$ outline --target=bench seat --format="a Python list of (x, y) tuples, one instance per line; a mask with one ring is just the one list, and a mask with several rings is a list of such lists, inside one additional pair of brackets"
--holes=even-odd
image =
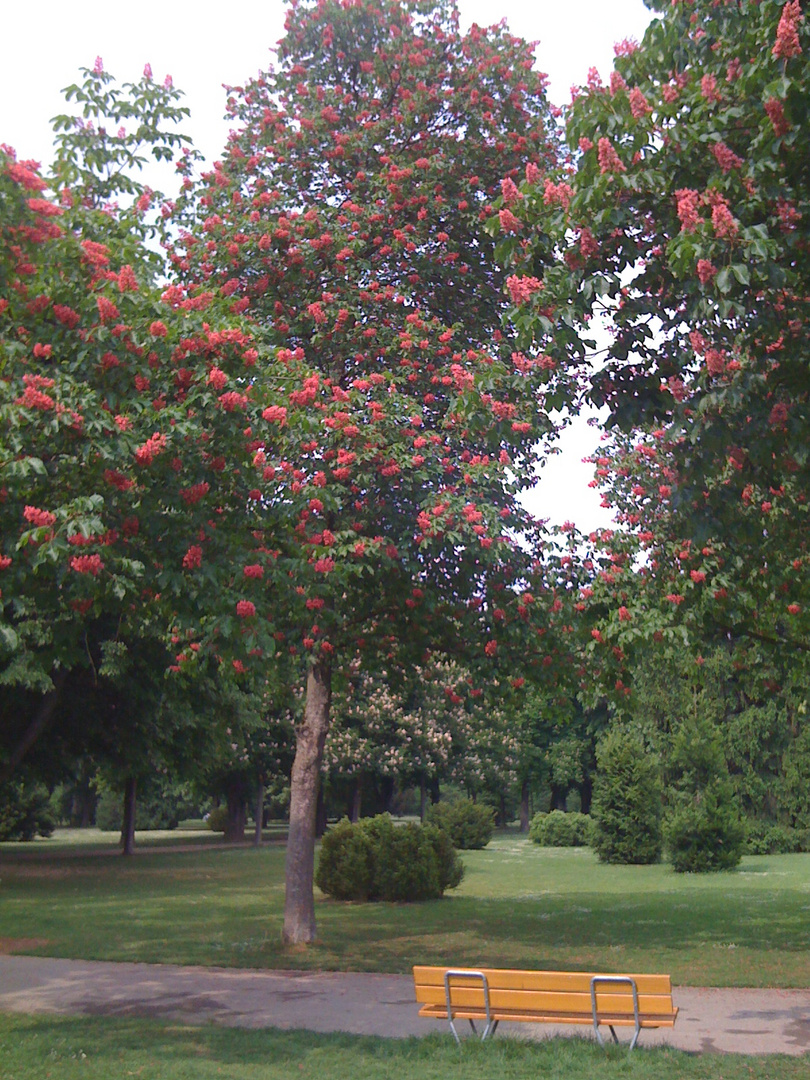
[(415, 966), (413, 970), (417, 1003), (421, 1005), (419, 1015), (427, 1018), (447, 1019), (457, 1042), (459, 1037), (454, 1024), (454, 1019), (467, 1019), (475, 1031), (475, 1020), (485, 1023), (482, 1039), (493, 1033), (500, 1021), (592, 1025), (601, 1044), (600, 1026), (607, 1026), (617, 1042), (615, 1027), (626, 1026), (635, 1028), (630, 1048), (634, 1047), (643, 1028), (673, 1027), (679, 1012), (672, 1000), (671, 982), (669, 975), (611, 975), (595, 973), (536, 971), (509, 969), (456, 969), (441, 967)]

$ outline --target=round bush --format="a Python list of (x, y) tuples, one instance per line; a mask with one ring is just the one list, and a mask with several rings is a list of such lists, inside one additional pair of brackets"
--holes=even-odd
[(365, 901), (414, 901), (439, 898), (447, 889), (459, 884), (463, 875), (463, 867), (446, 833), (432, 826), (423, 827), (413, 823), (398, 827), (394, 825), (389, 815), (385, 814), (353, 824), (345, 818), (326, 833), (321, 844), (315, 882), (322, 891), (335, 899)]
[(344, 818), (326, 832), (321, 842), (319, 859), (314, 882), (324, 893), (338, 900), (368, 900), (372, 891), (374, 864), (372, 855), (373, 839), (368, 830), (351, 823), (348, 818)]
[(228, 810), (226, 806), (219, 806), (212, 809), (208, 814), (206, 820), (206, 824), (209, 830), (218, 833), (225, 833), (229, 820)]
[(593, 822), (589, 815), (576, 812), (566, 812), (555, 810), (548, 813), (539, 813), (534, 816), (530, 825), (529, 833), (531, 840), (541, 846), (556, 847), (571, 847), (590, 846), (593, 838)]
[(592, 844), (601, 862), (612, 864), (649, 864), (660, 860), (662, 848), (662, 786), (657, 760), (650, 755), (639, 736), (628, 729), (616, 729), (604, 738), (597, 750), (597, 767), (591, 811), (594, 823)]
[(454, 847), (459, 850), (482, 849), (490, 842), (494, 831), (495, 814), (491, 807), (473, 802), (467, 798), (435, 803), (427, 812), (427, 821), (445, 831), (450, 837)]

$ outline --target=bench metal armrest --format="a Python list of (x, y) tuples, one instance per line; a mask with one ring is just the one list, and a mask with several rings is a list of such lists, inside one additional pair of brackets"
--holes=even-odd
[[(635, 1031), (629, 1049), (632, 1050), (636, 1045), (641, 1029), (637, 986), (635, 980), (628, 976), (597, 975), (592, 977), (590, 985), (592, 1006), (593, 1024), (597, 1039), (601, 1046), (605, 1046), (599, 1031), (599, 1022), (597, 1008), (596, 988), (597, 984), (616, 984), (629, 985), (632, 989), (635, 1027)], [(619, 1042), (612, 1025), (608, 1023), (615, 1042)]]
[[(484, 1004), (486, 1019), (486, 1025), (481, 1036), (482, 1042), (494, 1028), (491, 1017), (488, 981), (484, 971), (460, 969), (450, 969), (445, 972), (444, 980), (447, 1015), (450, 1026), (456, 1041), (460, 1046), (460, 1039), (453, 1021), (453, 1007), (451, 1001), (451, 979), (456, 978), (469, 978), (480, 979), (483, 986)], [(471, 1025), (475, 1031), (475, 1024), (470, 1020)]]

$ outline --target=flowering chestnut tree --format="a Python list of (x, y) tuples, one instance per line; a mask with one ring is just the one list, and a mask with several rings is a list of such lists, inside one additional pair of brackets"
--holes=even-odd
[[(173, 267), (188, 290), (217, 290), (276, 347), (274, 363), (246, 374), (241, 393), (249, 396), (254, 376), (279, 389), (252, 432), (257, 506), (287, 517), (290, 536), (264, 542), (276, 552), (272, 620), (280, 642), (308, 655), (306, 703), (293, 770), (284, 937), (302, 943), (315, 937), (312, 883), (317, 782), (329, 723), (332, 682), (361, 651), (364, 667), (415, 663), (431, 648), (453, 652), (460, 640), (471, 657), (495, 662), (501, 632), (516, 616), (528, 558), (512, 537), (529, 523), (515, 499), (531, 476), (539, 445), (552, 431), (546, 396), (555, 363), (517, 345), (500, 326), (508, 295), (534, 289), (532, 276), (509, 279), (493, 264), (493, 240), (480, 230), (503, 191), (510, 197), (528, 161), (534, 169), (551, 165), (556, 157), (555, 131), (529, 46), (500, 27), (459, 32), (457, 11), (445, 0), (292, 3), (276, 67), (228, 94), (233, 131), (222, 156), (178, 208), (182, 234), (172, 253)], [(542, 621), (541, 597), (532, 611)]]
[[(198, 629), (194, 639), (175, 636), (176, 668), (193, 659), (211, 626), (217, 651), (241, 665), (251, 650), (271, 651), (274, 643), (268, 624), (248, 625), (241, 616), (242, 582), (263, 569), (253, 532), (258, 503), (244, 482), (254, 459), (242, 406), (248, 396), (231, 388), (258, 356), (252, 330), (215, 289), (189, 297), (181, 288), (156, 283), (156, 254), (146, 245), (156, 225), (150, 208), (156, 197), (122, 169), (137, 163), (141, 142), (161, 158), (183, 145), (174, 127), (183, 114), (173, 87), (154, 83), (149, 72), (122, 96), (99, 60), (74, 93), (84, 115), (62, 122), (54, 177), (44, 178), (35, 162), (21, 161), (5, 146), (0, 153), (0, 416), (0, 650), (2, 694), (14, 703), (14, 744), (6, 748), (4, 772), (15, 767), (52, 714), (69, 672), (90, 665), (98, 678), (114, 677), (127, 643), (145, 636), (162, 640), (177, 617)], [(252, 389), (256, 418), (270, 404)]]
[[(585, 600), (599, 620), (590, 649), (606, 653), (652, 634), (682, 642), (718, 632), (801, 654), (809, 648), (807, 517), (810, 492), (807, 333), (810, 264), (808, 260), (807, 99), (810, 29), (800, 0), (649, 2), (657, 14), (640, 45), (628, 41), (617, 46), (614, 70), (604, 86), (595, 71), (566, 114), (572, 158), (567, 168), (522, 186), (511, 207), (515, 225), (501, 248), (515, 270), (539, 268), (543, 289), (519, 301), (512, 314), (522, 329), (521, 345), (567, 352), (589, 400), (610, 410), (611, 436), (595, 458), (597, 478), (622, 525), (607, 542), (609, 558)], [(577, 361), (585, 344), (596, 345), (588, 323), (599, 316), (607, 326), (608, 342), (594, 367)]]

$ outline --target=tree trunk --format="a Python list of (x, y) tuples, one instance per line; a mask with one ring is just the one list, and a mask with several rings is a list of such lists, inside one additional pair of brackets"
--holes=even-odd
[(420, 819), (423, 824), (426, 818), (427, 800), (427, 788), (425, 776), (423, 774), (420, 780)]
[(583, 814), (590, 814), (591, 808), (593, 789), (593, 781), (590, 776), (586, 776), (578, 788), (580, 796), (581, 805), (580, 809)]
[(529, 803), (530, 795), (529, 780), (524, 780), (521, 787), (520, 812), (520, 829), (521, 833), (526, 833), (529, 831), (530, 819), (530, 807)]
[(565, 812), (566, 808), (567, 791), (565, 788), (552, 784), (551, 787), (551, 810), (559, 810)]
[(67, 678), (67, 670), (61, 669), (52, 678), (54, 688), (43, 696), (28, 726), (12, 752), (8, 760), (0, 770), (0, 786), (6, 783), (13, 775), (17, 767), (30, 749), (46, 729), (52, 718), (60, 698), (62, 689)]
[(125, 783), (121, 839), (122, 855), (129, 856), (134, 855), (135, 841), (135, 826), (137, 783), (135, 777), (128, 777)]
[(263, 815), (265, 787), (263, 778), (259, 778), (258, 789), (255, 805), (255, 817), (254, 846), (260, 846), (262, 842), (262, 837)]
[(325, 834), (327, 826), (327, 812), (323, 784), (319, 782), (316, 806), (316, 838), (321, 838)]
[(226, 843), (237, 843), (244, 842), (247, 821), (245, 787), (242, 777), (232, 777), (227, 781), (226, 792), (228, 816), (224, 837)]
[(358, 776), (355, 783), (353, 791), (352, 798), (350, 818), (351, 822), (356, 824), (360, 819), (361, 814), (362, 796), (362, 778)]
[(389, 776), (385, 776), (381, 778), (380, 785), (381, 798), (383, 806), (383, 810), (390, 813), (392, 809), (392, 805), (395, 792), (395, 785), (394, 778)]
[(290, 944), (306, 944), (315, 940), (316, 932), (314, 901), (314, 856), (316, 807), (324, 745), (330, 720), (331, 670), (326, 660), (318, 659), (310, 667), (307, 677), (306, 700), (303, 720), (296, 733), (296, 750), (291, 777), (290, 821), (286, 857), (286, 882), (283, 939)]

